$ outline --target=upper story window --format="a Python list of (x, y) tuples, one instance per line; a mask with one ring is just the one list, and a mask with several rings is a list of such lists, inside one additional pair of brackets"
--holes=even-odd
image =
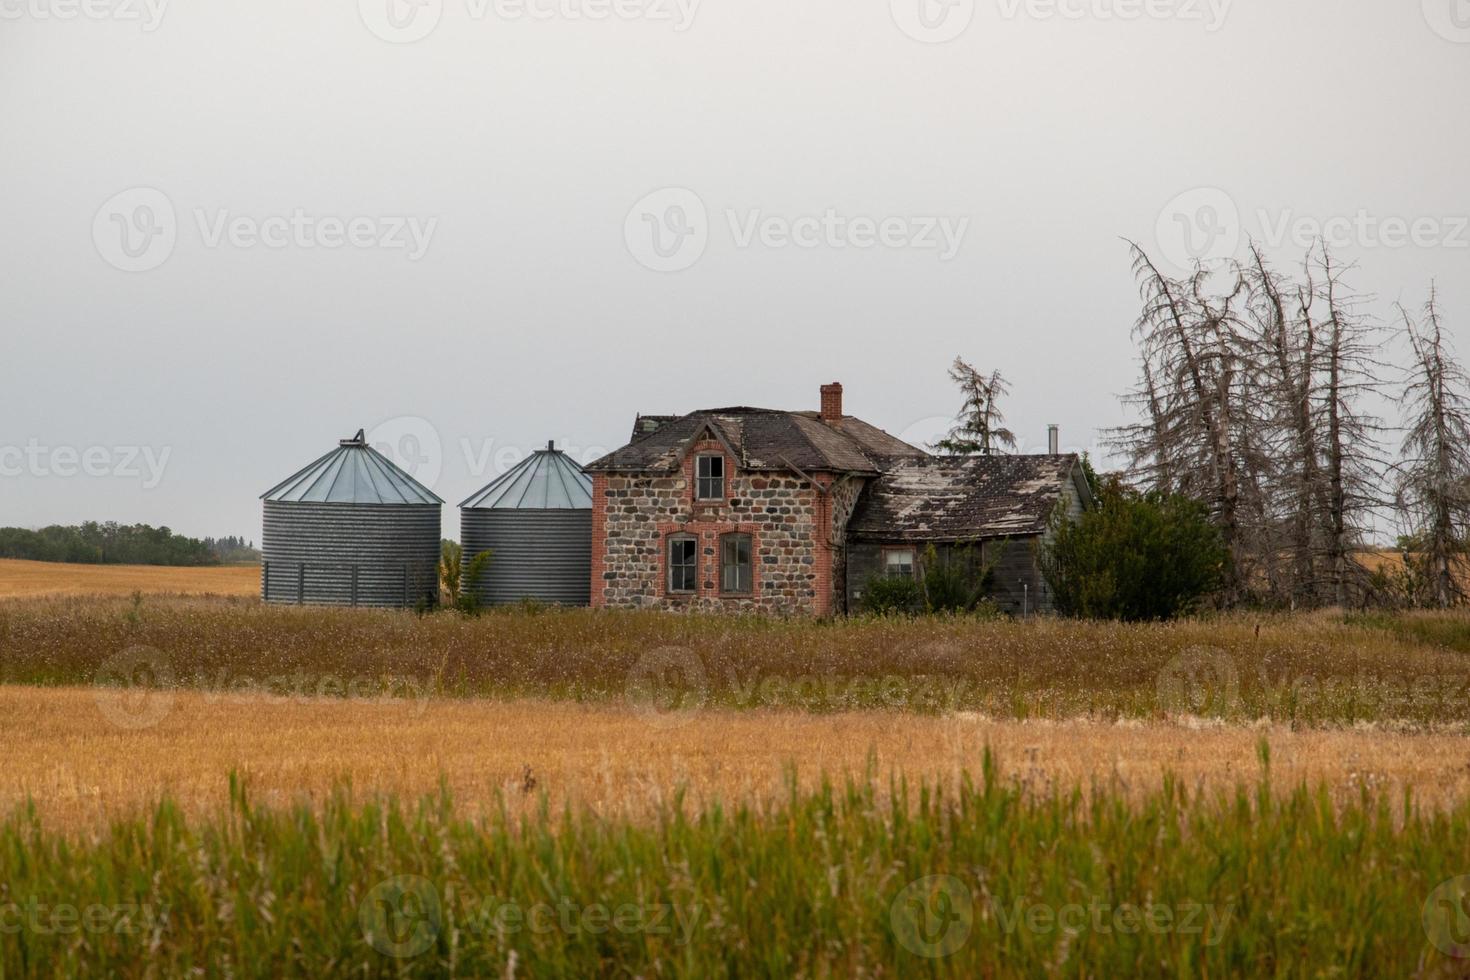
[(696, 457), (696, 500), (723, 500), (725, 496), (725, 458), (721, 455), (701, 455)]
[(676, 593), (691, 593), (696, 591), (698, 574), (697, 561), (698, 542), (695, 537), (688, 535), (677, 535), (669, 538), (667, 542), (667, 571), (668, 591)]
[(749, 594), (752, 590), (752, 539), (749, 534), (739, 533), (732, 533), (721, 536), (721, 592), (727, 594)]
[(884, 552), (885, 574), (889, 577), (914, 577), (915, 553), (913, 549), (889, 549)]

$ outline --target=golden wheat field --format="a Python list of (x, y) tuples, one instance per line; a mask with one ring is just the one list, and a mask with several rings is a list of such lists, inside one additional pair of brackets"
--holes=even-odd
[(136, 591), (145, 594), (218, 595), (245, 596), (259, 594), (260, 571), (257, 565), (196, 567), (75, 564), (7, 559), (0, 559), (0, 598), (76, 595), (128, 595)]
[[(501, 795), (514, 807), (534, 807), (543, 791), (556, 808), (568, 803), (607, 816), (647, 817), (682, 787), (691, 803), (776, 800), (785, 792), (791, 767), (805, 789), (821, 778), (866, 772), (952, 785), (964, 770), (978, 775), (986, 747), (993, 749), (1007, 778), (1040, 793), (1101, 786), (1135, 798), (1158, 790), (1167, 772), (1194, 788), (1228, 790), (1261, 777), (1260, 744), (1270, 744), (1272, 781), (1279, 786), (1325, 782), (1339, 799), (1355, 799), (1364, 787), (1399, 793), (1407, 787), (1429, 807), (1448, 805), (1470, 793), (1470, 740), (1457, 736), (1353, 730), (1293, 732), (1281, 726), (1228, 726), (1184, 719), (1175, 723), (1060, 721), (996, 721), (965, 712), (943, 717), (868, 711), (821, 715), (779, 710), (712, 710), (670, 715), (649, 714), (630, 706), (586, 706), (552, 701), (436, 700), (406, 688), (391, 698), (323, 698), (229, 692), (0, 687), (0, 807), (8, 811), (30, 799), (48, 827), (71, 832), (99, 831), (111, 818), (135, 815), (168, 793), (191, 815), (212, 815), (228, 804), (228, 773), (242, 775), (258, 801), (283, 804), (324, 800), (335, 786), (349, 785), (355, 794), (391, 793), (407, 799), (434, 792), (442, 781), (469, 812), (491, 807)], [(123, 704), (132, 695), (154, 699), (153, 705)]]

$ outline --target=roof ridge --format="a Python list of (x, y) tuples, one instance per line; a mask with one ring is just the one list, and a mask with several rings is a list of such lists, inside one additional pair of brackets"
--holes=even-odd
[(821, 419), (818, 414), (801, 410), (737, 407), (692, 410), (644, 434), (637, 434), (626, 444), (583, 466), (583, 472), (632, 472), (644, 469), (668, 473), (687, 457), (700, 428), (707, 427), (715, 439), (720, 440), (742, 468), (758, 470), (783, 470), (796, 467), (809, 472), (877, 474), (887, 469), (890, 459), (922, 452), (857, 417), (844, 414), (841, 421)]
[[(826, 456), (823, 452), (812, 439), (800, 422), (796, 422), (792, 426), (806, 444), (808, 449), (820, 456)], [(804, 421), (814, 421), (803, 416), (792, 413), (786, 413), (790, 418), (797, 419)], [(864, 459), (868, 459), (865, 453), (860, 452)]]
[[(853, 451), (868, 461), (875, 471), (882, 472), (881, 461), (877, 459), (869, 452), (868, 447), (852, 435), (833, 425), (819, 414), (811, 415), (793, 413), (798, 417), (821, 426), (827, 431), (839, 437), (847, 442)], [(803, 437), (809, 439), (803, 430)], [(841, 418), (850, 418), (845, 415)]]

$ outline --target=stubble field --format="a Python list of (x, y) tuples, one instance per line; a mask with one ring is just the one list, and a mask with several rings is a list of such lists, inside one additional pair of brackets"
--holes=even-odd
[(363, 795), (415, 799), (447, 788), (467, 815), (488, 813), (507, 803), (517, 815), (536, 811), (544, 796), (554, 810), (583, 808), (607, 818), (649, 820), (678, 792), (695, 808), (726, 800), (766, 804), (785, 798), (791, 783), (810, 791), (824, 778), (905, 778), (954, 791), (965, 775), (978, 776), (987, 748), (1000, 761), (1002, 780), (1032, 795), (1066, 793), (1074, 787), (1135, 803), (1157, 793), (1170, 776), (1204, 799), (1267, 780), (1279, 792), (1302, 783), (1325, 786), (1336, 803), (1355, 802), (1366, 788), (1400, 799), (1406, 790), (1428, 810), (1445, 810), (1470, 797), (1470, 742), (1460, 735), (1393, 733), (1369, 728), (1295, 731), (1280, 725), (1231, 726), (1190, 718), (1165, 722), (999, 721), (966, 712), (938, 715), (867, 711), (814, 714), (787, 709), (713, 710), (675, 716), (650, 715), (637, 708), (559, 702), (424, 698), (407, 690), (387, 699), (323, 698), (255, 692), (151, 692), (159, 720), (137, 728), (123, 721), (127, 694), (115, 689), (0, 687), (0, 759), (0, 808), (10, 812), (30, 800), (47, 827), (73, 833), (100, 832), (114, 819), (138, 816), (169, 796), (189, 817), (213, 817), (227, 809), (230, 773), (249, 784), (256, 800), (274, 805), (319, 802), (340, 786)]
[(65, 595), (84, 596), (126, 596), (136, 591), (151, 594), (251, 596), (259, 592), (260, 570), (258, 565), (235, 565), (188, 568), (157, 566), (78, 564), (0, 559), (0, 599)]

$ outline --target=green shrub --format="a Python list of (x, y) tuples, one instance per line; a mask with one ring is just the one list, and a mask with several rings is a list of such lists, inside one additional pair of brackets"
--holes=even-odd
[(1050, 543), (1043, 549), (1042, 568), (1058, 611), (1069, 616), (1130, 621), (1168, 620), (1191, 611), (1220, 584), (1228, 555), (1204, 505), (1182, 495), (1140, 494), (1114, 481), (1104, 487), (1097, 506), (1074, 522), (1060, 509), (1052, 519)]
[(940, 554), (934, 545), (929, 544), (920, 558), (918, 577), (876, 575), (868, 580), (862, 595), (862, 611), (880, 615), (956, 614), (975, 614), (987, 619), (1002, 614), (988, 597), (994, 582), (994, 569), (1000, 553), (982, 563), (978, 551), (969, 545), (958, 546)]
[(493, 559), (493, 551), (487, 549), (474, 555), (465, 571), (461, 591), (454, 607), (463, 613), (473, 615), (480, 610), (479, 587), (485, 573)]
[(479, 552), (472, 558), (467, 569), (462, 566), (463, 552), (459, 543), (447, 539), (442, 542), (439, 572), (443, 597), (442, 607), (473, 615), (479, 610), (478, 586), (494, 554), (489, 550)]
[(889, 576), (878, 574), (868, 580), (862, 595), (862, 604), (864, 611), (878, 615), (914, 615), (923, 610), (923, 598), (919, 584), (915, 579), (905, 576)]
[(968, 544), (951, 549), (941, 556), (933, 544), (927, 546), (922, 559), (921, 591), (925, 611), (932, 613), (969, 613), (977, 610), (985, 603), (994, 583), (994, 570), (1006, 544), (1002, 543), (997, 554), (987, 561), (981, 561), (976, 550)]

